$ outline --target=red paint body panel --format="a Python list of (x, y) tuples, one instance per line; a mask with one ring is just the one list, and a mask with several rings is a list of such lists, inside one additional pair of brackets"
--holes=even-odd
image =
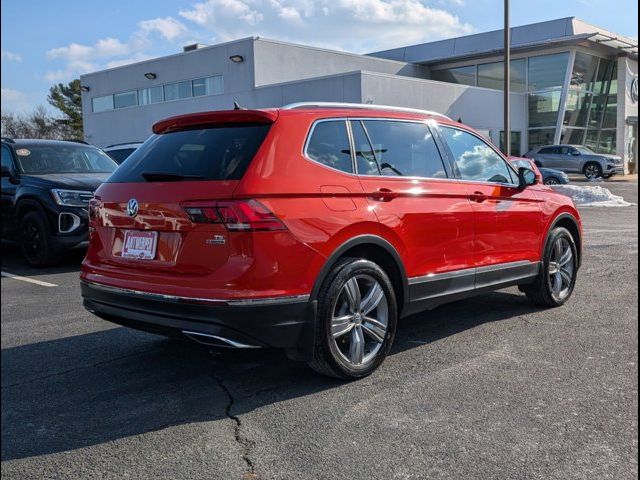
[[(154, 132), (159, 133), (220, 123), (252, 122), (273, 123), (270, 131), (241, 180), (138, 183), (105, 183), (96, 191), (97, 216), (92, 222), (89, 251), (82, 267), (81, 279), (129, 289), (197, 298), (256, 298), (310, 294), (327, 260), (341, 245), (357, 236), (374, 234), (393, 246), (401, 259), (407, 278), (520, 260), (539, 261), (547, 229), (560, 213), (570, 213), (579, 223), (579, 216), (570, 199), (539, 184), (521, 191), (510, 187), (446, 179), (442, 180), (398, 177), (367, 177), (344, 173), (309, 160), (303, 154), (305, 141), (313, 122), (322, 118), (372, 117), (433, 121), (461, 126), (457, 123), (414, 113), (353, 109), (297, 109), (284, 110), (207, 112), (171, 118), (154, 124)], [(276, 216), (287, 229), (283, 231), (242, 232), (227, 231), (222, 224), (197, 224), (192, 222), (180, 204), (184, 201), (255, 198)], [(153, 261), (121, 258), (123, 231), (132, 229), (159, 231), (157, 256)], [(126, 212), (127, 202), (134, 196), (140, 205), (138, 215), (133, 219)], [(380, 188), (390, 190), (394, 194), (381, 199)], [(487, 198), (481, 202), (474, 200), (474, 192), (480, 192)]]

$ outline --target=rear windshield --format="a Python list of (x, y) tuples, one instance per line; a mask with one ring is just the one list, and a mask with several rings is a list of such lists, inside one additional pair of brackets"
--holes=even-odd
[(235, 124), (209, 128), (180, 131), (153, 136), (127, 158), (108, 181), (114, 183), (194, 180), (240, 180), (268, 132), (270, 125), (258, 124)]

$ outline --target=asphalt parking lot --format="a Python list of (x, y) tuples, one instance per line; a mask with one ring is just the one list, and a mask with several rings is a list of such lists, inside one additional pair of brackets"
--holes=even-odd
[[(362, 381), (347, 384), (321, 377), (277, 352), (263, 351), (219, 353), (115, 326), (94, 317), (82, 309), (77, 278), (82, 251), (68, 256), (59, 267), (41, 272), (28, 269), (14, 247), (3, 244), (2, 270), (55, 286), (2, 277), (2, 478), (404, 479), (629, 479), (637, 477), (638, 395), (638, 208), (584, 208), (585, 256), (574, 296), (566, 306), (553, 310), (534, 309), (515, 288), (442, 307), (401, 321), (393, 353), (378, 371)], [(607, 182), (607, 187), (630, 202), (638, 203), (638, 186), (637, 182)]]

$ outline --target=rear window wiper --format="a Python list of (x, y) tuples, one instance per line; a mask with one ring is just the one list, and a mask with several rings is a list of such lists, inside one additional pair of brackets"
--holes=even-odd
[(203, 180), (206, 178), (201, 175), (185, 175), (176, 173), (158, 172), (142, 172), (141, 175), (144, 179), (150, 182), (174, 181), (195, 180)]

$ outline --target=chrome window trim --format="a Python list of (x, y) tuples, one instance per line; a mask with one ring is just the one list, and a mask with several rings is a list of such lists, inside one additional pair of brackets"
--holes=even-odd
[(226, 306), (264, 306), (307, 302), (310, 298), (310, 294), (275, 297), (255, 298), (233, 299), (222, 299), (180, 296), (149, 292), (107, 285), (91, 281), (81, 280), (81, 282), (93, 288), (113, 293), (118, 293), (136, 296), (153, 300), (157, 300), (175, 303), (199, 303)]
[[(449, 128), (461, 131), (471, 135), (475, 137), (485, 144), (504, 161), (508, 169), (515, 173), (515, 178), (518, 178), (518, 174), (510, 163), (501, 152), (498, 151), (492, 144), (487, 142), (483, 137), (469, 130), (457, 126), (446, 124), (436, 123), (438, 128)], [(471, 180), (458, 178), (456, 179), (462, 182), (477, 183), (492, 185), (507, 186), (515, 188), (518, 188), (519, 184), (508, 183), (492, 182), (484, 180)], [(447, 146), (452, 157), (453, 164), (455, 164), (455, 158), (453, 158), (453, 154), (450, 147), (447, 142), (443, 139), (444, 144)]]
[[(432, 119), (417, 120), (415, 119), (403, 119), (380, 117), (337, 117), (333, 116), (314, 120), (309, 129), (303, 146), (302, 155), (305, 159), (316, 164), (335, 172), (356, 178), (382, 178), (386, 180), (392, 179), (405, 180), (441, 181), (457, 183), (461, 180), (449, 175), (443, 154), (432, 129), (438, 123)], [(389, 121), (424, 124), (429, 128), (433, 137), (447, 176), (446, 178), (411, 176), (361, 175), (357, 173), (357, 163), (354, 154), (355, 149), (350, 121), (359, 121), (363, 122), (368, 120)], [(308, 145), (313, 134), (315, 128), (318, 123), (331, 121), (345, 121), (351, 150), (352, 166), (353, 172), (346, 172), (323, 164), (311, 158), (307, 153)], [(371, 141), (365, 125), (363, 123), (363, 127), (371, 145)]]

